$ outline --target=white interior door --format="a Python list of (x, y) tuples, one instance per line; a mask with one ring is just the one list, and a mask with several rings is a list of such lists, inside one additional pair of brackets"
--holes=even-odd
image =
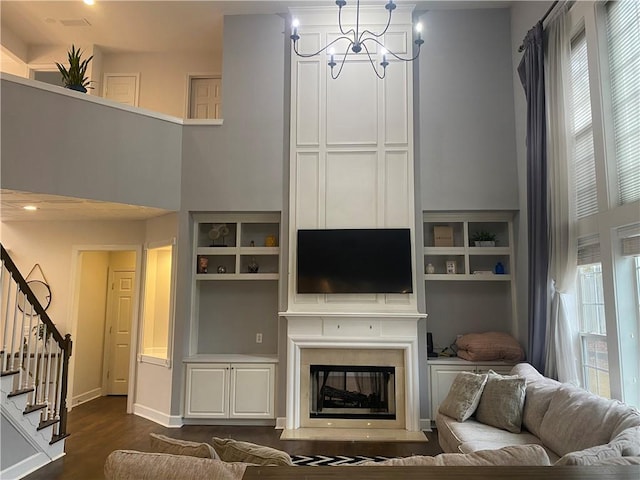
[(198, 119), (216, 119), (221, 118), (221, 78), (212, 77), (208, 78), (195, 77), (190, 79), (190, 97), (189, 118)]
[(109, 293), (106, 345), (108, 349), (107, 395), (127, 395), (128, 391), (130, 347), (131, 341), (131, 329), (134, 299), (135, 271), (114, 271), (112, 275)]
[(138, 102), (139, 74), (104, 74), (104, 97), (131, 106), (138, 106)]

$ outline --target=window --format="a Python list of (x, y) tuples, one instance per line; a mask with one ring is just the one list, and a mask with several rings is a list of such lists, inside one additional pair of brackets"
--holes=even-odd
[(640, 25), (640, 1), (611, 1), (606, 3), (607, 40), (613, 119), (615, 152), (616, 160), (619, 204), (626, 204), (640, 199)]
[[(640, 3), (636, 0), (590, 1), (573, 2), (569, 12), (572, 35), (569, 47), (570, 61), (568, 75), (571, 90), (567, 107), (571, 124), (567, 126), (569, 144), (575, 149), (569, 157), (575, 170), (576, 230), (581, 241), (578, 246), (578, 273), (576, 279), (576, 315), (575, 326), (578, 330), (584, 386), (593, 392), (621, 400), (632, 405), (640, 405), (640, 309), (638, 297), (637, 262), (635, 254), (623, 253), (624, 247), (620, 240), (640, 235), (632, 226), (637, 226), (640, 209)], [(600, 246), (608, 250), (599, 254)]]
[(591, 104), (587, 55), (587, 44), (584, 29), (574, 37), (571, 43), (570, 64), (571, 92), (573, 133), (575, 147), (574, 154), (574, 164), (576, 180), (577, 204), (576, 202), (577, 217), (582, 218), (597, 212), (598, 208), (596, 181)]
[(606, 331), (605, 308), (603, 288), (602, 270), (599, 243), (580, 246), (578, 250), (577, 298), (582, 370), (583, 374), (583, 384), (586, 389), (599, 395), (609, 398), (611, 397), (609, 376), (608, 353)]
[[(141, 352), (144, 359), (153, 363), (168, 365), (170, 354), (169, 350), (173, 316), (173, 294), (172, 290), (173, 280), (173, 243), (159, 245), (146, 248), (145, 276), (143, 306), (143, 323), (141, 344), (142, 344)], [(161, 362), (153, 361), (154, 358), (162, 360)]]

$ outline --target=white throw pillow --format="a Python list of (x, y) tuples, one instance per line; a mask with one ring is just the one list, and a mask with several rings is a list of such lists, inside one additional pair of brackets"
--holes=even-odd
[(463, 422), (473, 415), (478, 405), (485, 385), (487, 381), (487, 374), (476, 374), (468, 372), (461, 372), (456, 376), (447, 396), (443, 402), (439, 405), (439, 412), (455, 419), (460, 422)]

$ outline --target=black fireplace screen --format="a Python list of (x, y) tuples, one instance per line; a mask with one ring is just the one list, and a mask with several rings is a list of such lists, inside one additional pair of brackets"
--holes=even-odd
[(375, 419), (396, 419), (395, 396), (395, 368), (386, 366), (352, 366), (330, 365), (310, 365), (311, 381), (310, 404), (310, 418)]

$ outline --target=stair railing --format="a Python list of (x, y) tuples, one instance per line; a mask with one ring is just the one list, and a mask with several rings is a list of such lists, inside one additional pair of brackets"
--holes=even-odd
[(14, 384), (10, 396), (28, 394), (25, 414), (40, 409), (40, 422), (38, 430), (53, 424), (52, 444), (67, 436), (67, 396), (69, 367), (72, 345), (70, 334), (61, 335), (3, 246), (0, 244), (1, 252), (0, 283), (0, 321), (1, 325), (0, 375), (14, 375)]

